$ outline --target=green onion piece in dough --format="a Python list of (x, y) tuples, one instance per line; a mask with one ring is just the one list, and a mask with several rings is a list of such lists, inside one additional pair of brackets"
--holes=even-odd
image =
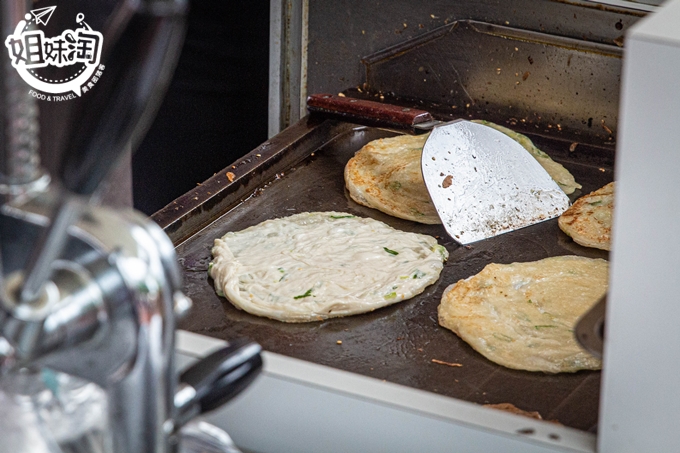
[(294, 296), (294, 299), (299, 299), (309, 297), (312, 295), (312, 290), (311, 288), (304, 293), (304, 294), (296, 296)]
[(512, 342), (513, 340), (512, 338), (508, 336), (501, 333), (493, 333), (492, 336), (502, 341), (508, 342)]
[(400, 253), (385, 247), (382, 248), (388, 253), (392, 255), (397, 255)]

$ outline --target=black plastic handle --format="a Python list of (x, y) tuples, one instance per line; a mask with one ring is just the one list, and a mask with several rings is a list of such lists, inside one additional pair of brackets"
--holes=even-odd
[(213, 410), (221, 406), (238, 394), (254, 380), (261, 370), (262, 366), (262, 359), (260, 353), (262, 349), (260, 345), (248, 340), (240, 339), (232, 342), (228, 346), (213, 353), (199, 361), (181, 374), (179, 390), (187, 386), (192, 387), (195, 392), (194, 397), (178, 408), (178, 414), (176, 418), (176, 425), (181, 426), (196, 415)]

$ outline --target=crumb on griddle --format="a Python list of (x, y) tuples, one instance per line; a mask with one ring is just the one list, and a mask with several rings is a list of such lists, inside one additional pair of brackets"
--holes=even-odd
[(535, 419), (544, 420), (538, 411), (529, 411), (523, 410), (510, 403), (499, 403), (497, 404), (484, 404), (483, 406), (515, 414), (524, 416)]
[(455, 363), (447, 362), (441, 360), (435, 359), (431, 359), (431, 362), (438, 364), (444, 365), (452, 367), (462, 367), (463, 365), (459, 363)]

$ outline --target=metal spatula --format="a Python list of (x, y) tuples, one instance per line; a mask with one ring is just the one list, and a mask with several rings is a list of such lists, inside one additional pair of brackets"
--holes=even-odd
[(487, 126), (462, 120), (458, 120), (434, 127), (424, 146), (421, 163), (423, 177), (432, 201), (449, 235), (459, 243), (466, 244), (488, 238), (534, 224), (558, 216), (569, 207), (569, 199), (540, 164), (517, 142), (501, 132)]
[(445, 123), (436, 120), (426, 111), (326, 94), (309, 96), (307, 103), (310, 111), (338, 117), (346, 121), (376, 126), (398, 127), (412, 131), (432, 129), (423, 149), (421, 164), (423, 177), (430, 196), (446, 230), (453, 239), (462, 244), (467, 244), (508, 232), (559, 216), (569, 207), (569, 199), (538, 162), (518, 143), (506, 135), (490, 127), (462, 120)]

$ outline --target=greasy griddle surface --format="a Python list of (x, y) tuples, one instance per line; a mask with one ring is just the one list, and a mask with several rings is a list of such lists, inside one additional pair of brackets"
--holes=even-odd
[[(360, 128), (335, 139), (297, 166), (178, 247), (180, 262), (184, 268), (185, 292), (194, 300), (194, 308), (180, 328), (226, 340), (244, 336), (258, 341), (266, 350), (317, 363), (476, 403), (512, 403), (524, 410), (537, 411), (544, 417), (578, 429), (594, 431), (597, 422), (600, 372), (551, 375), (507, 369), (488, 361), (450, 331), (438, 326), (437, 309), (442, 293), (448, 285), (479, 272), (486, 264), (538, 260), (546, 257), (569, 254), (607, 258), (606, 252), (579, 247), (559, 230), (556, 219), (464, 247), (457, 245), (449, 239), (441, 226), (420, 224), (395, 218), (357, 204), (350, 199), (344, 187), (343, 170), (348, 159), (368, 141), (393, 134), (384, 130)], [(309, 211), (331, 211), (347, 212), (380, 220), (398, 229), (433, 235), (449, 250), (450, 256), (439, 280), (418, 297), (367, 314), (312, 323), (288, 324), (254, 316), (237, 309), (224, 299), (217, 296), (207, 272), (213, 240), (228, 232), (240, 230), (268, 219)], [(569, 153), (569, 143), (539, 139), (535, 142), (567, 167), (584, 187), (573, 198), (598, 188), (612, 180), (611, 163), (606, 160), (610, 150), (577, 148), (577, 152)], [(456, 367), (433, 363), (433, 359), (463, 365)]]

